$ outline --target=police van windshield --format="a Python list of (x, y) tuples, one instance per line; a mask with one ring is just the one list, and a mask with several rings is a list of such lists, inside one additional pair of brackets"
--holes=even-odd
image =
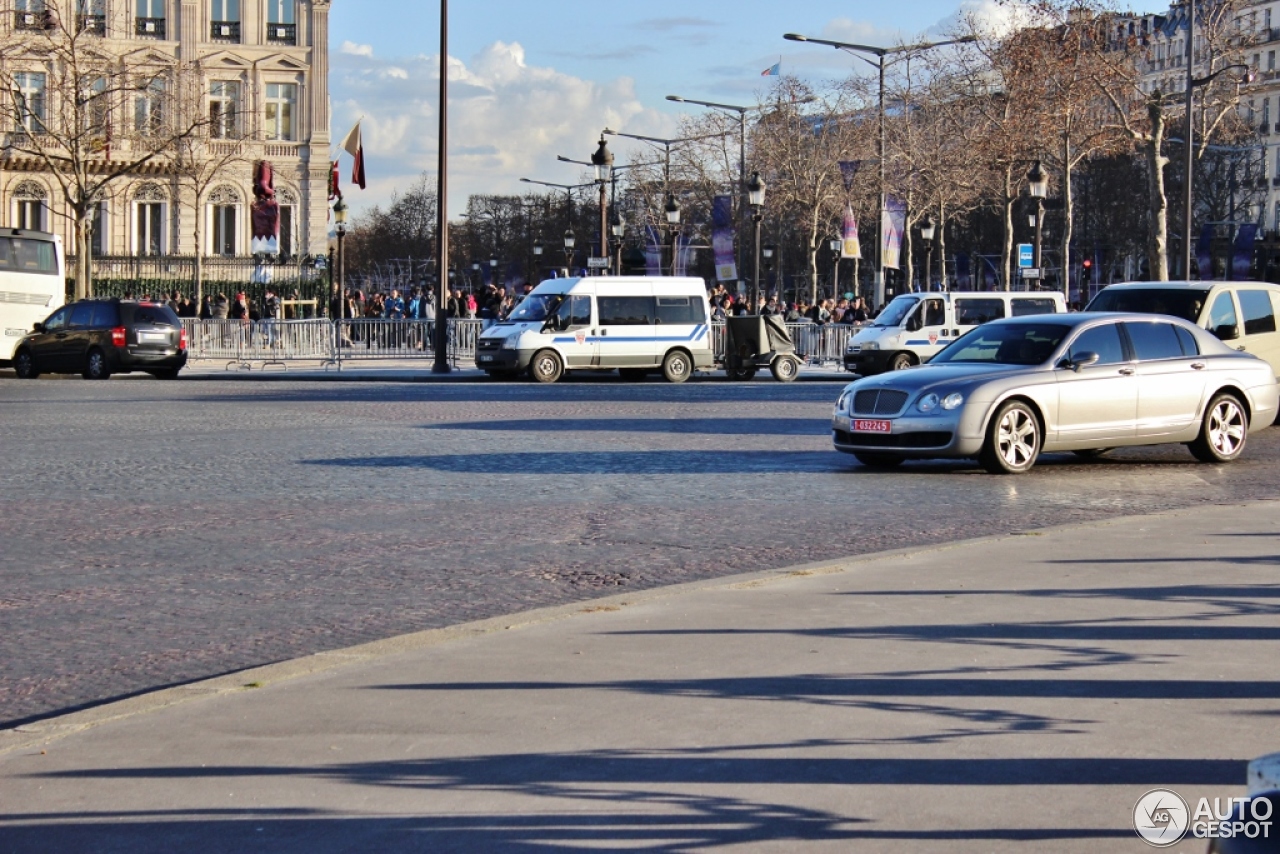
[(899, 327), (911, 311), (920, 301), (919, 297), (903, 295), (898, 297), (891, 301), (875, 319), (872, 325), (876, 327)]
[(555, 312), (564, 298), (564, 294), (530, 294), (524, 298), (509, 316), (507, 320), (517, 322), (540, 322), (544, 321)]
[(1209, 289), (1190, 289), (1146, 287), (1140, 288), (1107, 288), (1097, 294), (1087, 307), (1087, 311), (1113, 311), (1162, 314), (1176, 316), (1198, 324), (1200, 314), (1209, 296)]

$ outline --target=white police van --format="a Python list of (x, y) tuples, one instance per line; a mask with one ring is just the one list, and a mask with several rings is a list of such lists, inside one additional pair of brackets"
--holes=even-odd
[(554, 383), (568, 370), (617, 371), (626, 379), (641, 379), (648, 373), (660, 371), (669, 382), (683, 382), (697, 369), (711, 369), (714, 363), (707, 294), (702, 279), (677, 277), (602, 276), (545, 280), (524, 298), (508, 318), (485, 329), (476, 345), (476, 365), (494, 378), (514, 378), (524, 371), (537, 382)]
[(863, 377), (923, 363), (954, 340), (982, 323), (1002, 318), (1051, 313), (1065, 313), (1067, 309), (1063, 294), (1054, 291), (1026, 292), (988, 291), (983, 292), (917, 293), (900, 295), (891, 301), (872, 322), (852, 335), (846, 347), (843, 362), (846, 369)]

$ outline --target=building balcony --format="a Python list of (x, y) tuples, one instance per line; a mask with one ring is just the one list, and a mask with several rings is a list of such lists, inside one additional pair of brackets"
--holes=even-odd
[(166, 20), (163, 18), (147, 18), (139, 17), (135, 19), (135, 34), (139, 36), (160, 39), (166, 39)]
[(106, 19), (105, 15), (98, 15), (82, 14), (77, 16), (77, 24), (79, 32), (89, 33), (97, 35), (105, 35), (106, 29)]
[(267, 23), (267, 41), (271, 43), (293, 45), (297, 45), (297, 24)]
[(240, 43), (241, 37), (241, 24), (237, 21), (213, 21), (211, 24), (211, 40), (215, 42), (224, 42)]

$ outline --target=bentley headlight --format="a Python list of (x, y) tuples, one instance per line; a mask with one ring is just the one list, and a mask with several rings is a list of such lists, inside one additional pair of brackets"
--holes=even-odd
[(837, 412), (844, 412), (849, 401), (852, 392), (850, 389), (846, 389), (841, 392), (836, 403), (835, 408)]
[(940, 402), (938, 395), (933, 393), (929, 393), (920, 398), (917, 404), (919, 411), (927, 413), (936, 410)]
[(963, 404), (964, 400), (964, 395), (957, 392), (946, 395), (941, 401), (941, 405), (944, 410), (954, 410)]

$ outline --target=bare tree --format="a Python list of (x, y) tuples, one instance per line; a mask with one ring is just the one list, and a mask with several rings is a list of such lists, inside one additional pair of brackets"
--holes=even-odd
[[(4, 122), (14, 131), (6, 136), (2, 154), (11, 161), (21, 160), (49, 176), (57, 186), (66, 208), (54, 210), (73, 221), (75, 238), (75, 292), (77, 299), (92, 295), (90, 244), (95, 211), (115, 183), (140, 171), (146, 164), (172, 156), (176, 142), (187, 137), (208, 120), (201, 114), (180, 108), (180, 93), (189, 89), (177, 63), (160, 53), (132, 57), (128, 63), (104, 50), (102, 40), (75, 15), (59, 16), (52, 5), (40, 17), (38, 29), (16, 28), (0, 41), (0, 87), (7, 93), (3, 103)], [(132, 106), (132, 123), (125, 117)]]

